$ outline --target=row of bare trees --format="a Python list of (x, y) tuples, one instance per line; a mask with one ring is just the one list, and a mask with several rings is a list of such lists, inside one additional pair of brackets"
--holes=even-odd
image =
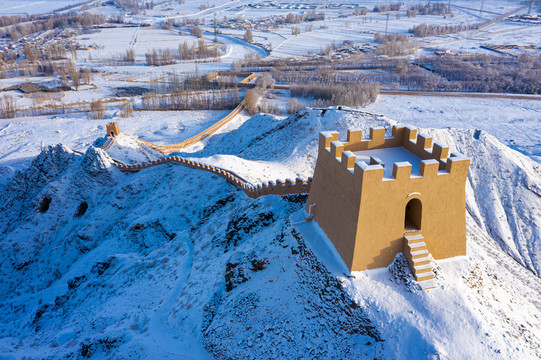
[[(90, 105), (89, 113), (92, 118), (100, 120), (104, 118), (106, 114), (107, 109), (103, 100), (99, 99), (91, 102)], [(132, 104), (128, 101), (124, 101), (119, 107), (119, 111), (117, 114), (122, 117), (132, 117), (134, 110)]]
[[(71, 112), (88, 112), (93, 119), (104, 119), (106, 111), (105, 103), (102, 99), (95, 100), (85, 104), (83, 103), (73, 106), (66, 106), (66, 104), (58, 103), (53, 103), (45, 105), (38, 105), (38, 102), (34, 101), (33, 105), (29, 107), (19, 107), (16, 102), (16, 100), (11, 94), (5, 94), (0, 97), (0, 118), (10, 118), (28, 116), (48, 115), (59, 114), (65, 114)], [(122, 103), (120, 114), (122, 116), (130, 116), (133, 112), (133, 108), (129, 102)]]
[(433, 3), (426, 2), (428, 3), (421, 4), (421, 3), (413, 5), (408, 8), (408, 17), (414, 17), (418, 15), (431, 15), (444, 16), (452, 13), (451, 8), (446, 4), (438, 2), (431, 2)]
[[(524, 55), (517, 58), (481, 55), (464, 57), (460, 56), (426, 57), (420, 59), (416, 62), (430, 70), (424, 73), (431, 73), (433, 79), (420, 84), (422, 88), (430, 90), (460, 91), (479, 92), (533, 94), (541, 94), (541, 57)], [(404, 81), (408, 78), (409, 74), (405, 74)], [(436, 86), (435, 90), (427, 88)]]
[(376, 50), (376, 54), (381, 54), (389, 56), (401, 56), (413, 53), (417, 49), (419, 45), (417, 41), (412, 39), (406, 34), (392, 34), (384, 35), (380, 33), (376, 33), (374, 38), (376, 42), (381, 43)]
[(18, 24), (21, 23), (30, 21), (36, 18), (35, 16), (26, 15), (26, 16), (17, 15), (14, 15), (10, 16), (0, 16), (0, 27), (5, 27)]
[(236, 88), (237, 77), (219, 77), (217, 81), (211, 81), (205, 76), (199, 76), (198, 72), (189, 73), (181, 77), (174, 71), (157, 78), (151, 78), (150, 83), (150, 91), (155, 94), (165, 94), (181, 90), (192, 91), (196, 92), (199, 91), (216, 90), (230, 88)]
[(42, 61), (35, 63), (31, 63), (25, 59), (16, 63), (9, 63), (0, 65), (0, 78), (24, 77), (37, 76), (51, 76), (58, 75), (66, 68), (68, 61)]
[(206, 59), (210, 58), (219, 59), (222, 53), (219, 46), (213, 45), (207, 45), (203, 39), (200, 39), (197, 44), (189, 45), (186, 41), (178, 45), (178, 49), (153, 49), (145, 54), (145, 57), (148, 64), (152, 66), (158, 66), (172, 64), (176, 62), (176, 60), (187, 60)]
[(399, 11), (401, 7), (401, 3), (391, 3), (393, 4), (381, 5), (376, 5), (373, 10), (375, 12), (383, 13), (384, 12), (395, 11)]
[(99, 14), (84, 13), (79, 15), (73, 12), (66, 14), (55, 14), (42, 19), (39, 19), (13, 25), (6, 31), (0, 35), (5, 37), (9, 36), (12, 41), (16, 41), (25, 36), (35, 33), (48, 30), (71, 27), (75, 28), (82, 27), (82, 28), (105, 23), (107, 18), (103, 15)]
[(298, 14), (288, 13), (285, 18), (285, 22), (289, 24), (296, 24), (301, 23), (305, 21), (309, 22), (316, 21), (321, 21), (325, 20), (325, 13), (323, 12), (317, 12), (314, 10), (311, 11), (305, 14)]
[(154, 1), (150, 1), (145, 3), (141, 1), (141, 2), (137, 0), (114, 0), (113, 5), (125, 11), (128, 11), (134, 14), (138, 14), (142, 9), (153, 9), (154, 7)]
[[(357, 61), (349, 59), (330, 66), (322, 63), (309, 65), (300, 63), (287, 62), (288, 66), (281, 62), (276, 63), (271, 75), (277, 82), (303, 85), (310, 84), (342, 84), (348, 86), (356, 83), (381, 84), (388, 88), (396, 88), (400, 86), (412, 90), (478, 92), (504, 92), (524, 94), (541, 94), (541, 56), (523, 55), (516, 58), (508, 57), (481, 55), (467, 55), (461, 56), (447, 55), (421, 57), (412, 65), (405, 59), (382, 60), (368, 63), (361, 59)], [(351, 69), (360, 66), (370, 65), (385, 71), (356, 73), (341, 70)]]
[(32, 63), (38, 60), (60, 60), (67, 59), (67, 50), (65, 45), (59, 44), (50, 44), (43, 46), (37, 46), (30, 44), (26, 44), (23, 51), (25, 57), (28, 61)]
[(357, 107), (365, 105), (376, 100), (379, 93), (379, 85), (358, 83), (345, 85), (341, 84), (334, 84), (330, 83), (326, 84), (318, 83), (311, 83), (307, 84), (294, 84), (290, 86), (290, 91), (292, 96), (313, 98), (316, 100), (321, 100), (325, 106), (341, 105)]
[(477, 29), (479, 25), (465, 25), (461, 24), (449, 25), (428, 25), (423, 23), (415, 26), (409, 30), (414, 36), (421, 37), (437, 36), (440, 35), (456, 33), (469, 30)]
[(221, 89), (216, 90), (201, 92), (188, 91), (184, 90), (177, 90), (167, 94), (157, 94), (149, 92), (143, 95), (142, 104), (142, 109), (149, 110), (221, 110), (232, 109), (240, 103), (241, 99), (238, 89)]

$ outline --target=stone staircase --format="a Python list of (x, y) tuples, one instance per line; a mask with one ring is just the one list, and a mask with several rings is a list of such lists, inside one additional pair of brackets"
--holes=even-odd
[(434, 274), (432, 266), (430, 262), (431, 258), (430, 253), (428, 252), (424, 238), (419, 232), (412, 234), (404, 235), (404, 253), (407, 259), (411, 269), (416, 279), (422, 290), (432, 289), (436, 287), (434, 279)]

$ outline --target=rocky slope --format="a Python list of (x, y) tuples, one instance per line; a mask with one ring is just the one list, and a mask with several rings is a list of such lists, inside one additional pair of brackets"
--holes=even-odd
[[(39, 358), (51, 359), (242, 358), (416, 358), (498, 358), (533, 359), (541, 355), (538, 331), (541, 283), (539, 276), (539, 199), (540, 169), (532, 160), (507, 148), (485, 132), (457, 129), (428, 131), (436, 139), (473, 158), (468, 184), (468, 256), (436, 263), (438, 289), (420, 293), (402, 256), (388, 268), (354, 274), (353, 278), (330, 273), (289, 218), (305, 204), (305, 196), (268, 196), (252, 200), (222, 179), (202, 171), (171, 165), (159, 166), (132, 173), (118, 172), (107, 152), (91, 147), (81, 156), (61, 146), (45, 149), (26, 171), (18, 173), (0, 193), (1, 270), (0, 287), (0, 357), (8, 359)], [(393, 124), (392, 120), (359, 113), (314, 110), (280, 121), (268, 116), (253, 117), (237, 130), (213, 137), (203, 150), (189, 155), (219, 162), (225, 154), (231, 166), (235, 157), (244, 159), (240, 175), (272, 179), (284, 175), (272, 173), (276, 165), (295, 175), (310, 176), (315, 162), (318, 130), (339, 130), (344, 137), (346, 128)], [(129, 149), (116, 149), (128, 160), (151, 152), (129, 141)], [(249, 163), (270, 164), (250, 171)]]

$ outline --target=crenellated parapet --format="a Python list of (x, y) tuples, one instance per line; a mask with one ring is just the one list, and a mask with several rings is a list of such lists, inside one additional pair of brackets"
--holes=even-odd
[(206, 164), (176, 156), (162, 158), (158, 160), (133, 165), (129, 165), (118, 162), (113, 163), (117, 168), (123, 171), (137, 171), (156, 166), (169, 163), (181, 165), (196, 169), (205, 170), (221, 177), (243, 190), (248, 197), (255, 198), (265, 195), (280, 195), (308, 193), (310, 189), (310, 185), (312, 181), (311, 177), (306, 180), (298, 178), (294, 181), (290, 179), (265, 182), (261, 184), (255, 185), (249, 182), (234, 172), (217, 167), (212, 165)]
[[(326, 157), (339, 163), (341, 168), (358, 177), (364, 177), (369, 176), (374, 179), (385, 180), (404, 180), (413, 177), (429, 177), (441, 175), (466, 175), (471, 160), (455, 152), (449, 156), (449, 148), (433, 142), (431, 138), (417, 133), (417, 129), (400, 126), (393, 126), (391, 136), (385, 136), (385, 127), (371, 128), (369, 138), (363, 139), (361, 130), (351, 129), (347, 130), (347, 141), (340, 141), (337, 132), (322, 132), (319, 136), (319, 156)], [(398, 161), (386, 164), (377, 155), (366, 155), (364, 160), (358, 159), (358, 155), (362, 155), (364, 151), (386, 149), (390, 148), (403, 148), (419, 159), (417, 168), (413, 169), (413, 164), (407, 161)], [(393, 170), (388, 176), (384, 177), (384, 169)]]
[(309, 193), (311, 182), (312, 184), (312, 178), (310, 177), (307, 179), (297, 178), (294, 180), (290, 179), (286, 179), (285, 181), (278, 179), (275, 181), (264, 182), (260, 184), (256, 185), (248, 185), (243, 189), (249, 197), (254, 198), (265, 195), (279, 195), (296, 194)]

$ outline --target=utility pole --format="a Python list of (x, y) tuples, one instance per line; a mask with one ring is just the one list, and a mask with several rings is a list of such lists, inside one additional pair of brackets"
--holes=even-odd
[(214, 26), (214, 41), (215, 43), (219, 42), (217, 40), (217, 23), (216, 14), (214, 14), (213, 24)]
[(388, 31), (388, 26), (389, 16), (389, 12), (387, 12), (386, 23), (385, 31), (385, 35), (387, 35)]
[(483, 10), (484, 4), (484, 0), (482, 0), (481, 7), (479, 13), (479, 15), (480, 17)]

